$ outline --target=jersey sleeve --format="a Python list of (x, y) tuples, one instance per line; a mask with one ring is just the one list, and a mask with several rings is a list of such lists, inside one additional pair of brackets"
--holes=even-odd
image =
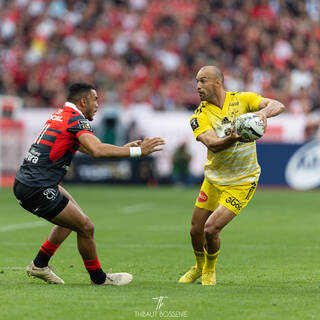
[(196, 138), (202, 133), (208, 130), (213, 130), (212, 124), (209, 121), (205, 113), (195, 113), (190, 119), (190, 124), (194, 134), (195, 138)]
[(252, 92), (243, 92), (241, 96), (245, 101), (247, 105), (247, 112), (254, 112), (259, 111), (259, 105), (261, 101), (264, 98), (260, 95)]
[(93, 134), (93, 131), (90, 124), (88, 120), (82, 116), (77, 116), (70, 119), (68, 125), (67, 132), (69, 132), (75, 135), (77, 139), (80, 135), (84, 133), (88, 133)]

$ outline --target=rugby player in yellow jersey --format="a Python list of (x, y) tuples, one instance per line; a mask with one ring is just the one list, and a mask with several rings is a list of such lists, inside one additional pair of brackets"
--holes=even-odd
[(236, 132), (234, 126), (235, 121), (240, 115), (250, 112), (257, 114), (263, 120), (265, 129), (267, 124), (266, 119), (277, 115), (285, 110), (284, 105), (276, 100), (264, 98), (257, 94), (249, 92), (225, 92), (224, 87), (224, 78), (222, 73), (216, 66), (206, 66), (200, 69), (196, 77), (198, 91), (201, 103), (190, 120), (191, 127), (197, 140), (203, 143), (207, 148), (207, 162), (204, 169), (205, 177), (193, 211), (190, 232), (196, 263), (191, 269), (180, 278), (179, 283), (192, 283), (202, 276), (202, 285), (216, 285), (215, 267), (220, 251), (220, 231), (248, 204), (256, 189), (260, 171), (260, 167), (257, 161), (256, 146), (254, 141), (243, 140)]

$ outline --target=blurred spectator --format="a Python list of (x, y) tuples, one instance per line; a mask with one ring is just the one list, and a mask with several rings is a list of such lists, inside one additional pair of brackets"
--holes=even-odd
[(191, 155), (187, 149), (187, 147), (186, 143), (182, 143), (175, 151), (173, 157), (173, 165), (171, 177), (171, 181), (176, 184), (188, 184), (190, 183), (192, 178), (190, 172), (189, 167), (191, 159)]
[(123, 145), (127, 143), (125, 130), (123, 128), (120, 119), (120, 111), (116, 108), (116, 104), (112, 107), (107, 107), (103, 108), (100, 122), (96, 128), (96, 133), (102, 142), (119, 146)]
[(127, 131), (126, 137), (125, 140), (126, 143), (137, 140), (143, 140), (144, 138), (144, 137), (141, 132), (140, 129), (135, 121), (131, 121), (128, 126)]
[(0, 0), (0, 93), (23, 96), (26, 107), (54, 107), (63, 102), (64, 88), (74, 81), (93, 82), (99, 89), (103, 100), (105, 92), (114, 92), (117, 101), (127, 107), (137, 103), (143, 103), (158, 110), (192, 109), (200, 102), (196, 94), (194, 77), (197, 70), (205, 64), (217, 64), (226, 76), (226, 90), (251, 90), (277, 99), (292, 106), (289, 110), (303, 112), (309, 109), (297, 104), (306, 104), (299, 97), (308, 91), (312, 95), (311, 110), (315, 110), (314, 98), (320, 87), (319, 77), (320, 63), (320, 6), (319, 0), (175, 0), (94, 0), (90, 1), (78, 0)]

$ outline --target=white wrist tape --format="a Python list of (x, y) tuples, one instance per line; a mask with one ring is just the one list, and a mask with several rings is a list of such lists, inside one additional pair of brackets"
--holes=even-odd
[(132, 147), (128, 148), (130, 149), (130, 157), (137, 157), (141, 156), (141, 147)]

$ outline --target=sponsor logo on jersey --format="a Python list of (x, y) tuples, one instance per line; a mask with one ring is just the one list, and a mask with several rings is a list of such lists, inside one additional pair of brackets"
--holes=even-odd
[(206, 202), (208, 199), (208, 197), (205, 192), (201, 190), (198, 197), (198, 202)]
[(86, 130), (90, 130), (90, 131), (92, 130), (88, 120), (86, 119), (80, 119), (79, 121), (78, 119), (79, 127), (82, 129)]
[(38, 160), (39, 162), (39, 157), (34, 155), (30, 152), (29, 151), (25, 157), (25, 160), (34, 164), (37, 164)]
[(64, 109), (59, 109), (59, 110), (55, 112), (55, 113), (51, 115), (50, 119), (54, 121), (57, 121), (62, 122), (63, 120), (62, 115), (59, 114), (64, 111), (62, 110)]
[(222, 126), (224, 124), (231, 123), (231, 121), (227, 118), (229, 117), (224, 117), (221, 122)]
[(197, 120), (197, 118), (193, 118), (192, 120), (191, 118), (190, 124), (193, 131), (195, 131), (198, 127), (199, 129), (199, 124)]
[(241, 210), (242, 206), (239, 201), (239, 200), (233, 197), (229, 197), (224, 200), (226, 201), (224, 202), (229, 203), (234, 207), (239, 210)]
[(239, 101), (234, 102), (230, 103), (229, 102), (229, 106), (235, 106), (239, 105)]

